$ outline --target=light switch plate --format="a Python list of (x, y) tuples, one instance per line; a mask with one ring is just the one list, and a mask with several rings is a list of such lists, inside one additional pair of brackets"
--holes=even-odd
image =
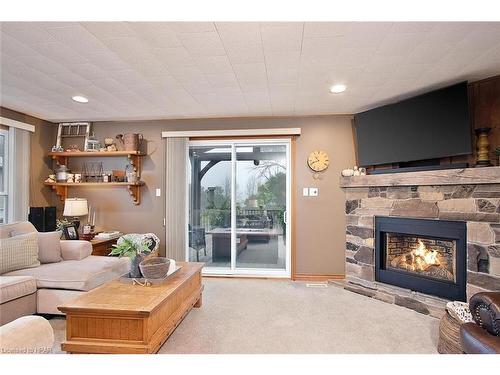
[(156, 197), (160, 197), (161, 195), (161, 189), (160, 188), (156, 188)]
[(317, 188), (309, 188), (309, 196), (316, 197), (319, 195), (319, 189)]
[(309, 188), (303, 188), (303, 196), (309, 196)]

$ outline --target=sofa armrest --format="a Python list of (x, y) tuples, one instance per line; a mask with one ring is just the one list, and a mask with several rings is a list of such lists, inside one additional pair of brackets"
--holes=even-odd
[(469, 307), (474, 321), (491, 334), (496, 336), (500, 336), (500, 292), (480, 292), (472, 296), (469, 302)]
[(54, 333), (52, 328), (48, 321), (44, 318), (39, 316), (24, 316), (4, 325), (0, 327), (0, 353), (50, 353), (54, 342)]
[(460, 342), (463, 351), (468, 354), (500, 354), (500, 337), (492, 335), (475, 323), (471, 322), (460, 325)]
[(89, 241), (77, 240), (60, 240), (61, 248), (61, 253), (63, 260), (81, 260), (91, 255), (92, 251), (92, 245)]

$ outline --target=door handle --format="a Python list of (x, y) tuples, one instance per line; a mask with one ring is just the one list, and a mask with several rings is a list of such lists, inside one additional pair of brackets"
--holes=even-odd
[(286, 209), (283, 213), (283, 221), (285, 224), (289, 224), (287, 222), (287, 212)]

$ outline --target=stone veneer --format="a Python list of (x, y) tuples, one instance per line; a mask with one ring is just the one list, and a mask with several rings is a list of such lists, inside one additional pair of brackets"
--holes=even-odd
[(347, 289), (372, 297), (414, 309), (417, 311), (438, 317), (442, 315), (446, 300), (401, 288), (380, 283), (374, 281), (374, 216), (393, 216), (462, 221), (467, 222), (467, 298), (479, 291), (500, 290), (500, 184), (477, 185), (407, 186), (383, 187), (346, 187), (346, 280), (342, 286)]

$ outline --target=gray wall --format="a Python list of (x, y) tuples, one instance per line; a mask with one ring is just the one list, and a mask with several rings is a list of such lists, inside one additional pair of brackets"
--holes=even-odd
[[(143, 158), (142, 180), (147, 184), (142, 189), (142, 200), (139, 206), (133, 205), (126, 188), (118, 187), (73, 188), (68, 191), (71, 197), (86, 197), (91, 205), (98, 207), (97, 225), (103, 229), (116, 229), (126, 232), (155, 232), (165, 243), (165, 230), (163, 226), (164, 208), (164, 197), (155, 197), (155, 188), (162, 188), (163, 194), (164, 162), (164, 149), (160, 131), (177, 130), (239, 129), (285, 127), (302, 127), (302, 134), (296, 141), (294, 174), (295, 180), (294, 192), (296, 197), (294, 211), (296, 222), (296, 273), (303, 274), (343, 275), (345, 263), (345, 233), (344, 194), (339, 185), (339, 178), (341, 170), (354, 164), (355, 157), (350, 116), (319, 116), (317, 117), (284, 118), (197, 119), (193, 120), (169, 120), (122, 122), (98, 122), (94, 124), (96, 136), (101, 140), (105, 137), (113, 137), (119, 133), (137, 132), (142, 133), (147, 141), (144, 148), (148, 155)], [(33, 176), (40, 182), (34, 186), (35, 196), (32, 202), (50, 201), (56, 203), (55, 194), (41, 184), (47, 172), (46, 161), (41, 152), (47, 151), (55, 141), (55, 125), (45, 130), (40, 144), (35, 146), (33, 169)], [(315, 180), (306, 163), (308, 154), (315, 149), (322, 149), (330, 155), (331, 164), (320, 180)], [(105, 170), (122, 169), (126, 166), (126, 159), (116, 158), (102, 159), (86, 158), (86, 160), (103, 160)], [(319, 187), (319, 198), (302, 197), (302, 187)], [(81, 170), (82, 159), (72, 159), (68, 165), (75, 172)]]

